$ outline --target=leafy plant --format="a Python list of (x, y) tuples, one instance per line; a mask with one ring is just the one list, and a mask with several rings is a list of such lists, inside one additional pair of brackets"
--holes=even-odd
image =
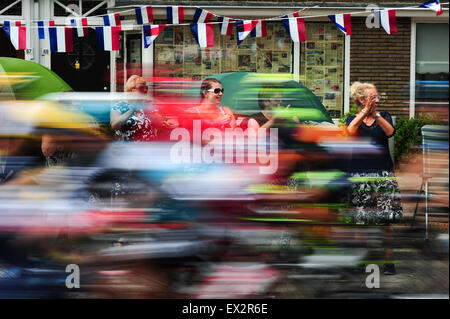
[(414, 149), (414, 146), (420, 146), (422, 142), (421, 129), (424, 125), (429, 125), (440, 124), (440, 122), (435, 116), (424, 114), (411, 119), (405, 118), (401, 118), (397, 120), (396, 125), (396, 131), (394, 137), (394, 154), (395, 162), (397, 162), (404, 156), (414, 153), (418, 149)]
[(356, 115), (359, 111), (356, 105), (357, 104), (352, 104), (349, 112), (346, 113), (339, 118), (339, 125), (344, 125), (346, 124), (346, 120), (348, 116), (352, 115)]

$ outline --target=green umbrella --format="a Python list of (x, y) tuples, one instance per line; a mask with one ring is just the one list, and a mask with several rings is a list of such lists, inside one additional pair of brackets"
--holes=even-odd
[(247, 72), (233, 72), (229, 73), (216, 74), (208, 77), (217, 79), (221, 81), (225, 91), (222, 100), (222, 104), (231, 108), (234, 112), (249, 115), (260, 112), (258, 104), (259, 96), (262, 90), (269, 95), (273, 92), (281, 96), (283, 103), (290, 106), (289, 111), (281, 112), (280, 117), (291, 117), (296, 116), (301, 120), (319, 122), (326, 122), (333, 123), (332, 119), (318, 98), (306, 87), (302, 84), (294, 80), (292, 74), (267, 74)]
[(37, 63), (30, 61), (20, 59), (5, 57), (0, 57), (0, 91), (4, 93), (7, 92), (14, 94), (13, 98), (20, 100), (31, 100), (48, 93), (56, 92), (73, 91), (73, 89), (62, 79), (52, 71)]

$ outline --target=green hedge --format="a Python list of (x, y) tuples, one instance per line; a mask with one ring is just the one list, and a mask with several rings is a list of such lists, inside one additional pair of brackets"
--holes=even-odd
[(396, 132), (394, 136), (394, 158), (396, 163), (403, 157), (407, 155), (418, 151), (418, 148), (414, 149), (414, 146), (420, 147), (422, 142), (421, 129), (423, 125), (428, 125), (443, 124), (432, 115), (421, 115), (411, 119), (405, 118), (399, 118), (396, 123)]

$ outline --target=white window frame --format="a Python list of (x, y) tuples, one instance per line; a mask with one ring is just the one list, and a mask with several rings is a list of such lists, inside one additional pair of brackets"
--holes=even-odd
[(349, 94), (350, 86), (350, 55), (351, 35), (347, 36), (345, 36), (344, 51), (344, 93), (343, 97), (344, 101), (344, 110), (342, 115), (346, 114), (346, 113), (350, 112), (350, 92)]
[(411, 17), (411, 31), (410, 66), (410, 90), (409, 111), (410, 109), (409, 116), (410, 120), (415, 117), (415, 105), (416, 101), (415, 97), (416, 77), (416, 48), (417, 24), (424, 23), (431, 24), (435, 24), (442, 23), (449, 24), (448, 17), (439, 19), (433, 18), (429, 18)]

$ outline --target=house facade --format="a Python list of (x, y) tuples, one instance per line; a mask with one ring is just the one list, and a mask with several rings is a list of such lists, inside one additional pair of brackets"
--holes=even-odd
[[(15, 56), (40, 63), (52, 69), (63, 78), (77, 91), (122, 91), (126, 80), (132, 74), (139, 73), (146, 77), (174, 77), (188, 79), (200, 79), (216, 73), (240, 71), (293, 74), (294, 78), (302, 82), (317, 95), (333, 118), (338, 118), (350, 110), (349, 87), (353, 81), (367, 81), (375, 84), (383, 98), (383, 109), (398, 117), (413, 117), (432, 108), (448, 107), (449, 38), (448, 33), (448, 5), (443, 5), (443, 13), (437, 17), (434, 11), (418, 6), (425, 1), (308, 1), (304, 2), (280, 1), (179, 1), (61, 0), (18, 0), (13, 2), (0, 0), (0, 24), (6, 20), (20, 20), (30, 28), (27, 34), (30, 49), (16, 51), (5, 34), (0, 31), (0, 56)], [(89, 18), (90, 35), (82, 38), (73, 38), (73, 52), (55, 53), (49, 50), (48, 40), (38, 38), (36, 20), (55, 20), (55, 25), (67, 25), (68, 18), (81, 15)], [(216, 17), (226, 17), (238, 20), (267, 20), (267, 35), (263, 37), (248, 37), (238, 46), (235, 29), (231, 36), (221, 35)], [(103, 51), (98, 49), (94, 27), (103, 25), (103, 14), (119, 13), (121, 18), (120, 51)], [(206, 49), (201, 49), (193, 37), (189, 25), (192, 21), (196, 8), (201, 8), (214, 15), (214, 46)], [(164, 29), (148, 48), (144, 46), (142, 26), (137, 24), (134, 8), (152, 5), (154, 24), (166, 24)], [(281, 17), (296, 12), (304, 18), (307, 41), (295, 43), (282, 25)], [(378, 23), (373, 12), (383, 8), (395, 9), (397, 32), (389, 35)], [(352, 35), (346, 35), (333, 24), (328, 15), (351, 13)], [(184, 6), (184, 22), (178, 25), (167, 24), (167, 6)]]

